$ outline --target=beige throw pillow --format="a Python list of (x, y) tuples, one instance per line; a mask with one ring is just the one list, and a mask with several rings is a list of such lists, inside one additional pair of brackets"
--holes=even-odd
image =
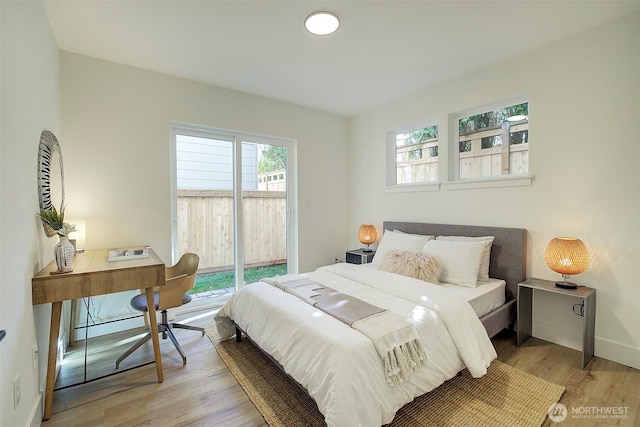
[(398, 274), (437, 284), (441, 269), (439, 261), (435, 258), (423, 252), (400, 250), (391, 250), (386, 253), (378, 268), (381, 270)]

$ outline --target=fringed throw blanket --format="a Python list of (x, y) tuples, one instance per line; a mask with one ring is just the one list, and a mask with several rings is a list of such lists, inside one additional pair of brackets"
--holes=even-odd
[(270, 284), (296, 296), (308, 303), (348, 325), (362, 333), (371, 340), (382, 359), (388, 384), (392, 387), (406, 380), (411, 372), (415, 371), (426, 359), (426, 355), (417, 335), (414, 325), (401, 316), (388, 310), (370, 304), (359, 299), (332, 289), (301, 275), (288, 275), (262, 279), (263, 282)]

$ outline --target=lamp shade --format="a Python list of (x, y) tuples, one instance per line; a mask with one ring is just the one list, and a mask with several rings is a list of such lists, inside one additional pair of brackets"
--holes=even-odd
[(368, 245), (372, 244), (376, 241), (377, 237), (377, 231), (374, 225), (368, 224), (364, 224), (359, 227), (358, 233), (358, 238), (361, 243)]
[(81, 252), (85, 250), (86, 244), (86, 221), (82, 219), (71, 219), (66, 221), (64, 221), (76, 226), (76, 231), (71, 233), (70, 238), (75, 240), (76, 251)]
[(545, 260), (550, 269), (558, 273), (565, 275), (573, 275), (581, 273), (587, 269), (589, 265), (589, 254), (586, 247), (583, 242), (579, 239), (571, 237), (556, 237), (547, 246), (545, 254)]

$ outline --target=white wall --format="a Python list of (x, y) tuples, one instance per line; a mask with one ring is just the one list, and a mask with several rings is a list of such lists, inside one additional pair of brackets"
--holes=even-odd
[[(86, 249), (150, 244), (167, 264), (172, 264), (171, 236), (170, 123), (176, 121), (242, 131), (297, 140), (298, 166), (298, 221), (299, 253), (298, 264), (300, 271), (308, 271), (332, 261), (336, 248), (344, 249), (348, 241), (346, 214), (325, 229), (316, 227), (337, 210), (344, 213), (347, 208), (347, 188), (344, 184), (347, 175), (348, 125), (345, 118), (297, 106), (67, 52), (61, 52), (62, 94), (62, 119), (64, 131), (64, 144), (67, 211), (69, 216), (86, 220)], [(109, 317), (128, 312), (131, 293), (92, 298), (97, 313)], [(124, 328), (136, 326), (139, 319), (117, 326)], [(327, 165), (335, 165), (334, 173), (326, 174)], [(93, 328), (96, 334), (104, 333), (103, 328)]]
[[(360, 223), (371, 222), (381, 227), (383, 220), (407, 220), (428, 222), (519, 227), (528, 229), (528, 276), (555, 280), (560, 277), (545, 265), (544, 248), (554, 236), (569, 235), (581, 238), (589, 249), (592, 259), (590, 269), (573, 279), (577, 283), (597, 288), (596, 355), (640, 368), (640, 335), (636, 332), (640, 319), (640, 194), (640, 139), (637, 124), (640, 119), (640, 48), (640, 13), (630, 16), (523, 55), (454, 79), (351, 119), (350, 177), (351, 187), (350, 229), (355, 230)], [(434, 119), (440, 122), (440, 141), (447, 141), (447, 115), (459, 111), (521, 94), (528, 94), (530, 102), (530, 170), (534, 178), (532, 185), (523, 187), (402, 193), (385, 193), (385, 132)], [(538, 331), (548, 340), (572, 344), (580, 342), (571, 308), (574, 300), (564, 301), (558, 309), (554, 300), (536, 297), (536, 312), (540, 323), (556, 315), (549, 310), (562, 309), (561, 318), (552, 328)]]
[[(170, 237), (170, 202), (169, 127), (172, 120), (296, 139), (298, 159), (299, 235), (299, 266), (301, 271), (307, 271), (332, 261), (336, 248), (344, 250), (348, 241), (346, 213), (347, 203), (347, 186), (348, 123), (345, 118), (280, 102), (121, 65), (63, 51), (61, 56), (62, 70), (62, 118), (64, 129), (63, 147), (67, 188), (68, 215), (86, 220), (87, 233), (86, 240), (88, 249), (139, 244), (151, 244), (166, 262), (171, 262)], [(327, 225), (326, 218), (335, 218)]]
[[(31, 277), (45, 264), (52, 260), (52, 249), (56, 239), (46, 239), (35, 214), (38, 210), (36, 170), (38, 147), (41, 132), (46, 128), (57, 134), (60, 130), (59, 54), (42, 4), (38, 2), (0, 2), (1, 20), (1, 78), (0, 203), (0, 251), (0, 329), (7, 329), (7, 335), (0, 345), (0, 426), (26, 426), (32, 422), (40, 424), (41, 413), (39, 389), (43, 386), (49, 325), (50, 306), (31, 306)], [(12, 383), (18, 373), (21, 381), (21, 401), (14, 410)], [(40, 376), (32, 361), (32, 345), (38, 341), (40, 348)]]

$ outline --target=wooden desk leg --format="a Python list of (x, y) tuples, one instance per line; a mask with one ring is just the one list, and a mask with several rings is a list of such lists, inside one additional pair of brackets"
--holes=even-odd
[[(150, 309), (149, 314), (150, 328), (154, 351), (156, 368), (157, 372), (158, 381), (159, 383), (163, 382), (163, 373), (162, 364), (158, 334), (158, 328), (157, 323), (156, 314), (155, 310)], [(153, 291), (153, 288), (146, 288), (147, 306), (150, 308), (155, 306)]]
[(44, 411), (43, 420), (48, 420), (51, 416), (53, 400), (53, 394), (55, 382), (58, 343), (61, 315), (62, 301), (57, 302), (53, 302), (51, 310), (51, 323), (50, 327), (49, 348), (45, 394)]

